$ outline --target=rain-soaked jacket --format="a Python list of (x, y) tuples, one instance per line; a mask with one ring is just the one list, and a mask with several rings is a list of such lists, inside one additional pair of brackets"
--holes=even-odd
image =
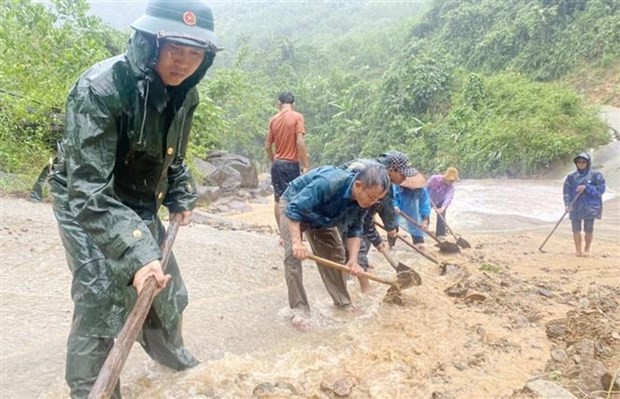
[[(567, 176), (564, 182), (563, 191), (563, 198), (565, 207), (569, 206), (574, 199), (575, 201), (571, 208), (570, 215), (570, 220), (593, 219), (600, 219), (602, 215), (602, 196), (606, 188), (605, 180), (600, 172), (591, 169), (591, 159), (588, 153), (582, 152), (574, 159), (583, 158), (587, 160), (587, 167), (582, 170), (578, 169)], [(577, 187), (581, 185), (585, 185), (585, 191), (575, 200), (577, 193)]]
[[(199, 101), (196, 85), (204, 76), (215, 55), (206, 52), (204, 61), (194, 74), (177, 87), (165, 87), (154, 69), (158, 59), (160, 45), (155, 38), (136, 31), (130, 41), (127, 53), (96, 64), (81, 76), (69, 94), (67, 105), (65, 132), (50, 180), (51, 191), (54, 197), (54, 209), (70, 268), (73, 274), (72, 295), (75, 305), (73, 330), (86, 335), (113, 337), (118, 333), (136, 298), (135, 290), (131, 284), (136, 270), (162, 256), (158, 243), (163, 237), (163, 227), (156, 214), (163, 203), (173, 213), (193, 209), (197, 198), (196, 190), (184, 161), (193, 115)], [(175, 261), (171, 256), (166, 273), (173, 275), (168, 287), (155, 298), (153, 306), (166, 329), (175, 326), (188, 301), (187, 293)]]
[[(430, 197), (426, 187), (411, 189), (400, 186), (393, 185), (392, 188), (394, 200), (392, 205), (404, 213), (412, 218), (419, 224), (423, 224), (423, 221), (429, 219), (431, 211)], [(406, 226), (408, 232), (414, 236), (419, 237), (423, 237), (425, 233), (414, 224), (403, 217), (399, 215), (398, 222), (401, 226)]]

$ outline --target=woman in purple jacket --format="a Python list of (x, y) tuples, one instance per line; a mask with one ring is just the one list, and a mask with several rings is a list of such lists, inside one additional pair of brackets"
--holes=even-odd
[[(443, 175), (438, 174), (431, 176), (427, 183), (427, 188), (430, 198), (431, 203), (435, 208), (438, 215), (437, 219), (436, 232), (436, 237), (446, 237), (446, 225), (444, 221), (446, 218), (446, 212), (448, 207), (451, 203), (454, 193), (454, 188), (453, 183), (459, 180), (459, 174), (457, 169), (453, 167), (449, 167)], [(439, 215), (443, 215), (442, 219)]]

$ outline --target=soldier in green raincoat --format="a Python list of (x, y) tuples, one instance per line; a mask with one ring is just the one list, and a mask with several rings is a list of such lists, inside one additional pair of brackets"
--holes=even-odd
[[(126, 54), (111, 58), (93, 66), (80, 77), (68, 96), (64, 137), (52, 169), (50, 184), (54, 209), (69, 266), (73, 276), (71, 293), (74, 304), (72, 327), (68, 340), (65, 376), (73, 398), (83, 398), (87, 396), (146, 279), (153, 275), (159, 288), (138, 340), (151, 358), (173, 369), (184, 370), (199, 363), (184, 347), (181, 330), (183, 311), (188, 303), (187, 291), (173, 255), (170, 259), (165, 276), (162, 271), (160, 243), (166, 233), (157, 215), (161, 205), (166, 206), (172, 215), (178, 214), (186, 225), (197, 198), (195, 187), (184, 161), (194, 112), (199, 100), (196, 86), (204, 76), (219, 49), (211, 11), (203, 1), (187, 0), (172, 1), (151, 0), (144, 14), (131, 25), (135, 31), (129, 42)], [(121, 397), (118, 384), (113, 397)]]

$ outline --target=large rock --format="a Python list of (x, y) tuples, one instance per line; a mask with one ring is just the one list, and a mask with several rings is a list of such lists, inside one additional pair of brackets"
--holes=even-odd
[(207, 186), (197, 185), (197, 192), (200, 202), (212, 203), (213, 202), (220, 198), (221, 192), (222, 191), (219, 187), (215, 186)]
[(258, 174), (256, 168), (249, 159), (243, 156), (229, 153), (222, 151), (216, 151), (208, 155), (206, 161), (223, 171), (222, 175), (231, 176), (230, 168), (238, 173), (240, 178), (239, 187), (244, 188), (256, 188), (258, 185)]
[(538, 395), (543, 399), (577, 399), (571, 392), (553, 382), (545, 380), (538, 379), (528, 381), (526, 385), (524, 390), (527, 392), (532, 392)]
[(206, 161), (197, 158), (194, 163), (195, 167), (202, 177), (198, 182), (198, 186), (217, 186), (225, 193), (229, 193), (237, 190), (240, 188), (242, 180), (241, 174), (235, 169), (226, 165), (222, 165), (218, 166)]

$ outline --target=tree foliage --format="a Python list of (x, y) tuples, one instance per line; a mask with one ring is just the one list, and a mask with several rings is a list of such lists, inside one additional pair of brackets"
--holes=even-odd
[(52, 151), (52, 147), (61, 129), (52, 127), (61, 123), (64, 102), (69, 89), (80, 73), (94, 62), (108, 57), (120, 51), (120, 35), (96, 18), (87, 15), (88, 6), (85, 0), (53, 0), (50, 5), (26, 0), (3, 0), (0, 9), (0, 49), (2, 61), (0, 65), (0, 117), (3, 122), (0, 126), (0, 167), (8, 173), (40, 168)]
[[(398, 149), (409, 153), (417, 166), (430, 173), (457, 164), (467, 176), (495, 176), (506, 172), (535, 174), (549, 163), (606, 140), (604, 129), (595, 112), (576, 93), (556, 81), (577, 66), (614, 64), (620, 56), (620, 2), (616, 0), (437, 0), (433, 2), (370, 2), (355, 0), (308, 2), (231, 2), (212, 0), (217, 29), (225, 48), (200, 86), (201, 104), (196, 113), (190, 153), (201, 158), (212, 149), (222, 149), (248, 156), (266, 169), (267, 165), (263, 145), (269, 119), (275, 113), (278, 93), (289, 90), (296, 95), (296, 108), (305, 115), (311, 165), (336, 164), (361, 156), (375, 156), (388, 149)], [(0, 64), (0, 169), (6, 172), (35, 172), (51, 153), (53, 115), (62, 112), (67, 92), (80, 73), (94, 63), (122, 51), (128, 34), (114, 30), (95, 17), (89, 16), (87, 0), (54, 0), (45, 4), (29, 0), (1, 0), (0, 51), (3, 60)]]

